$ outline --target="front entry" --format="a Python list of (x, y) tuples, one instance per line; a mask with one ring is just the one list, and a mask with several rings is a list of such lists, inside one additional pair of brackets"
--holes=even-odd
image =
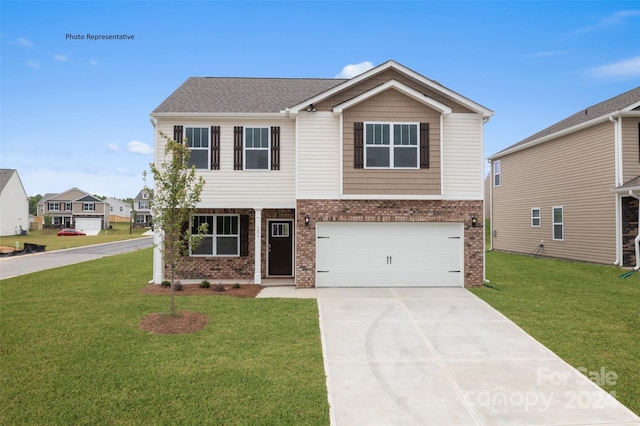
[(293, 276), (293, 222), (290, 220), (274, 220), (269, 222), (268, 247), (268, 267), (267, 276)]

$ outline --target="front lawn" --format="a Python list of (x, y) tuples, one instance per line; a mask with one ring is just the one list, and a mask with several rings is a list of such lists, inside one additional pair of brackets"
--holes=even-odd
[(112, 223), (112, 229), (106, 230), (101, 230), (99, 234), (95, 236), (81, 236), (59, 237), (55, 234), (61, 229), (47, 229), (32, 231), (26, 236), (4, 236), (0, 237), (0, 246), (5, 246), (15, 248), (15, 243), (18, 242), (19, 248), (24, 248), (24, 242), (46, 246), (46, 251), (50, 251), (111, 242), (142, 237), (144, 232), (148, 231), (148, 228), (130, 228), (129, 223)]
[(289, 424), (325, 425), (330, 423), (316, 302), (308, 299), (244, 299), (225, 296), (176, 296), (176, 309), (196, 311), (210, 316), (209, 324), (201, 332), (177, 335), (158, 335), (139, 330), (138, 323), (148, 313), (169, 311), (169, 296), (142, 294), (141, 290), (151, 275), (152, 249), (131, 253), (0, 281), (0, 424), (88, 425), (93, 424), (174, 424), (278, 425)]
[(512, 320), (574, 367), (579, 369), (609, 392), (613, 392), (620, 401), (636, 413), (640, 415), (640, 272), (625, 279), (618, 277), (625, 271), (615, 267), (540, 258), (490, 251), (487, 255), (487, 276), (491, 288), (472, 289), (472, 292), (483, 299)]

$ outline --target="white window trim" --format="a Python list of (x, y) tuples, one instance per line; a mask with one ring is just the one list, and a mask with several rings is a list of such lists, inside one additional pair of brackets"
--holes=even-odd
[[(494, 187), (500, 187), (501, 185), (501, 160), (497, 160), (493, 162), (493, 182), (492, 182)], [(496, 184), (496, 176), (498, 179), (498, 184)]]
[[(199, 147), (194, 148), (187, 145), (187, 148), (191, 151), (197, 150), (198, 151), (207, 151), (207, 168), (200, 168), (196, 167), (196, 170), (211, 170), (211, 155), (212, 141), (211, 136), (210, 125), (202, 124), (192, 124), (194, 125), (184, 126), (184, 133), (183, 138), (188, 140), (187, 133), (187, 129), (199, 129), (203, 128), (206, 129), (207, 136), (208, 140), (208, 145), (207, 149)], [(149, 198), (149, 194), (145, 192), (143, 194), (143, 199)]]
[[(563, 241), (564, 239), (564, 210), (563, 206), (553, 206), (552, 209), (552, 240), (557, 241)], [(555, 222), (555, 215), (554, 213), (556, 209), (561, 209), (562, 213), (562, 222), (558, 223)], [(561, 225), (562, 227), (562, 234), (561, 238), (555, 238), (555, 226), (557, 225)]]
[[(363, 122), (363, 136), (364, 158), (364, 163), (363, 165), (365, 169), (380, 170), (416, 170), (420, 168), (420, 148), (421, 144), (420, 135), (420, 122), (373, 121)], [(412, 125), (416, 126), (417, 140), (417, 145), (415, 146), (416, 156), (416, 167), (393, 167), (394, 159), (394, 148), (397, 147), (410, 149), (415, 147), (408, 145), (394, 145), (394, 132), (393, 125)], [(366, 129), (368, 124), (388, 124), (390, 127), (390, 141), (389, 145), (367, 145)], [(371, 167), (367, 166), (367, 158), (368, 152), (367, 147), (389, 147), (389, 167)]]
[[(95, 202), (83, 202), (83, 206), (82, 211), (96, 211), (95, 206)], [(89, 206), (91, 206), (91, 208), (86, 208)]]
[[(249, 126), (243, 126), (243, 137), (242, 141), (243, 145), (243, 170), (251, 172), (262, 172), (271, 170), (271, 126), (261, 125), (251, 125)], [(268, 145), (266, 148), (247, 148), (246, 144), (247, 142), (247, 129), (267, 129), (267, 133)], [(247, 168), (247, 150), (256, 151), (267, 150), (267, 167), (262, 169)]]
[[(48, 205), (48, 211), (53, 211), (57, 212), (61, 211), (61, 203), (57, 202), (49, 202)], [(57, 206), (57, 208), (52, 207), (54, 206)]]
[[(531, 211), (531, 227), (541, 227), (541, 209), (539, 208), (532, 208)], [(538, 223), (536, 226), (534, 223), (534, 219), (538, 219)], [(537, 217), (534, 216), (534, 211), (537, 211), (538, 213)]]
[[(211, 254), (193, 254), (191, 244), (189, 244), (189, 255), (192, 257), (240, 257), (241, 229), (240, 218), (240, 214), (195, 214), (192, 216), (212, 216), (215, 229), (217, 222), (216, 218), (221, 216), (228, 217), (237, 217), (238, 225), (238, 235), (227, 235), (223, 234), (220, 236), (237, 236), (237, 254), (233, 255), (225, 254), (221, 255), (213, 253)], [(219, 235), (216, 233), (208, 233), (203, 235), (203, 237), (211, 237), (213, 242), (212, 245), (214, 253), (217, 249), (216, 242), (216, 237)], [(190, 224), (193, 219), (193, 217), (191, 217)]]

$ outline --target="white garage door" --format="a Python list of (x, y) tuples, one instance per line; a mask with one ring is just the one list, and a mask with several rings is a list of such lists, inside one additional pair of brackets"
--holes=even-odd
[(464, 231), (462, 223), (317, 223), (316, 232), (316, 287), (408, 287), (445, 286), (462, 287), (464, 283), (463, 259), (464, 241)]
[(81, 230), (89, 235), (96, 235), (100, 232), (101, 228), (101, 219), (97, 218), (77, 218), (75, 221), (75, 229)]

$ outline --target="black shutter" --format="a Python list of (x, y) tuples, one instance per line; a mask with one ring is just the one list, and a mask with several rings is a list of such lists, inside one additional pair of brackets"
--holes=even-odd
[(420, 169), (429, 169), (429, 123), (420, 123)]
[(179, 125), (175, 125), (174, 128), (174, 135), (173, 139), (177, 142), (179, 143), (183, 143), (183, 126)]
[[(240, 215), (240, 256), (245, 257), (249, 255), (249, 215)], [(260, 244), (259, 240), (256, 244)]]
[(363, 126), (363, 122), (354, 122), (354, 169), (362, 169), (364, 166), (364, 143)]
[(211, 170), (220, 170), (220, 126), (211, 126), (211, 137), (212, 141), (211, 152)]
[(243, 126), (235, 126), (234, 129), (234, 170), (243, 170)]
[(280, 170), (280, 126), (272, 126), (271, 129), (271, 170)]

